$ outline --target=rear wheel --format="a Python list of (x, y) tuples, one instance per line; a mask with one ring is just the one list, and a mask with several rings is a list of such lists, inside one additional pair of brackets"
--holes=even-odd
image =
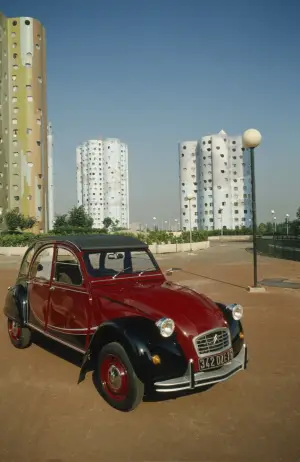
[(108, 344), (103, 347), (99, 354), (95, 374), (95, 380), (98, 390), (105, 400), (113, 407), (118, 410), (125, 412), (132, 411), (139, 405), (143, 398), (144, 392), (144, 384), (138, 378), (135, 373), (131, 363), (125, 350), (119, 343), (114, 342)]
[(28, 328), (24, 327), (23, 327), (17, 322), (13, 320), (9, 319), (8, 320), (8, 332), (11, 342), (15, 347), (19, 349), (23, 349), (28, 347), (30, 346), (32, 342), (31, 337), (31, 332)]

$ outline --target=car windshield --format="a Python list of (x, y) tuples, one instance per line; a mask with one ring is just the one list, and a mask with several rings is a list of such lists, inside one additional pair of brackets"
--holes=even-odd
[(92, 277), (97, 278), (108, 276), (113, 277), (118, 277), (119, 274), (132, 275), (139, 275), (158, 270), (159, 269), (157, 264), (151, 255), (146, 250), (127, 250), (123, 251), (102, 251), (84, 252), (83, 258), (88, 272)]

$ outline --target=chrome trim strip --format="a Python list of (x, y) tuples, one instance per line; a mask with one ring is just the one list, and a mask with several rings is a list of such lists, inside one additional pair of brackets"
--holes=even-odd
[[(241, 350), (235, 358), (229, 363), (225, 364), (222, 368), (215, 370), (203, 372), (198, 372), (194, 374), (194, 387), (196, 388), (224, 381), (241, 370), (246, 369), (247, 355), (247, 348), (245, 343)], [(190, 366), (184, 376), (154, 383), (155, 390), (158, 392), (175, 392), (190, 389), (191, 387)]]
[(86, 332), (86, 335), (89, 331), (93, 331), (97, 330), (98, 326), (94, 326), (89, 329), (87, 328), (63, 328), (54, 326), (50, 324), (47, 324), (47, 327), (51, 328), (51, 329), (60, 331), (64, 332), (67, 331), (66, 333), (74, 334), (77, 332)]
[(68, 347), (82, 354), (86, 354), (85, 350), (79, 348), (54, 336), (53, 336), (47, 332), (46, 332), (41, 329), (30, 323), (27, 323), (28, 326), (34, 330), (35, 330), (49, 338), (62, 344), (63, 345)]
[(67, 290), (70, 291), (78, 293), (86, 294), (86, 296), (89, 292), (85, 290), (74, 289), (69, 287), (69, 285), (57, 282), (58, 281), (53, 280), (53, 283), (51, 287), (55, 287), (55, 289), (61, 289), (65, 291)]
[[(232, 348), (232, 344), (230, 330), (226, 327), (218, 327), (202, 333), (194, 337), (192, 341), (196, 352), (199, 358), (203, 358), (219, 354), (231, 348)], [(228, 337), (228, 344), (227, 346), (221, 349), (215, 351), (211, 351), (207, 353), (199, 354), (199, 352), (197, 342), (199, 340), (201, 340), (201, 338), (206, 336), (215, 332), (219, 332), (221, 331), (226, 332), (226, 333)], [(209, 345), (206, 346), (209, 348)]]

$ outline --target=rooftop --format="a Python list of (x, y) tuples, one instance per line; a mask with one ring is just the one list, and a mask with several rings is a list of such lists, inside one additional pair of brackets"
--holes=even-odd
[(68, 235), (62, 236), (56, 235), (44, 237), (40, 237), (39, 241), (53, 241), (62, 243), (67, 242), (71, 243), (81, 250), (121, 250), (125, 248), (136, 249), (145, 249), (149, 246), (145, 243), (132, 236), (120, 235), (94, 234), (96, 235)]

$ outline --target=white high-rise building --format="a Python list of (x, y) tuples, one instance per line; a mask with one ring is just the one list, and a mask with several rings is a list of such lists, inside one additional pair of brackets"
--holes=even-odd
[[(181, 226), (182, 230), (190, 228), (189, 203), (191, 207), (191, 229), (202, 229), (209, 230), (225, 228), (230, 229), (244, 226), (249, 227), (251, 223), (252, 210), (251, 199), (251, 177), (250, 154), (249, 150), (243, 148), (241, 136), (230, 137), (222, 130), (217, 134), (206, 136), (199, 141), (186, 141), (179, 144), (181, 217)], [(185, 200), (188, 195), (193, 195), (195, 199), (190, 201)]]
[(83, 205), (86, 211), (93, 219), (95, 228), (99, 228), (103, 227), (103, 220), (108, 217), (114, 220), (118, 220), (120, 227), (129, 228), (129, 193), (128, 170), (128, 147), (118, 139), (110, 138), (106, 139), (90, 140), (77, 147), (76, 152), (77, 174), (77, 198), (78, 206)]

